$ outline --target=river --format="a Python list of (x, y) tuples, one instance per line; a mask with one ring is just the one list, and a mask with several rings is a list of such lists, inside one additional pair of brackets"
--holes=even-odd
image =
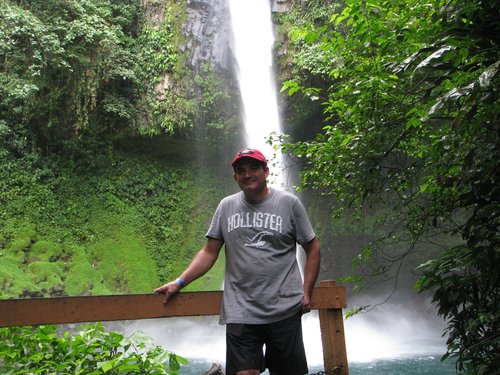
[[(456, 373), (454, 365), (450, 362), (442, 363), (439, 358), (439, 355), (420, 355), (422, 356), (408, 357), (394, 359), (380, 360), (368, 363), (356, 362), (349, 364), (349, 375), (420, 375), (424, 374), (429, 375), (451, 375)], [(211, 363), (198, 360), (194, 360), (189, 366), (183, 367), (181, 374), (186, 375), (199, 375), (206, 371), (210, 368)], [(323, 367), (311, 366), (309, 374), (317, 374), (323, 372)], [(269, 374), (267, 371), (262, 374)]]

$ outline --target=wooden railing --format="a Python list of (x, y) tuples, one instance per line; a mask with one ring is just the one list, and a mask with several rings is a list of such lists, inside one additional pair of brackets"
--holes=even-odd
[[(222, 296), (222, 291), (212, 292), (182, 292), (172, 298), (167, 305), (162, 304), (163, 296), (158, 294), (148, 294), (72, 297), (17, 299), (0, 300), (0, 327), (30, 325), (78, 323), (83, 322), (129, 320), (156, 318), (192, 316), (219, 315)], [(342, 309), (346, 307), (346, 296), (345, 287), (336, 285), (335, 281), (321, 281), (319, 287), (314, 288), (311, 300), (311, 307), (318, 310), (323, 348), (324, 368), (335, 374), (348, 375), (348, 369)]]

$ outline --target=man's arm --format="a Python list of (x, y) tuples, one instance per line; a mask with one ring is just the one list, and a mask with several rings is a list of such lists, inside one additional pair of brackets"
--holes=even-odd
[(310, 299), (313, 291), (314, 285), (317, 279), (319, 273), (321, 256), (320, 249), (320, 245), (316, 238), (315, 238), (309, 242), (302, 245), (305, 251), (306, 255), (306, 260), (304, 268), (304, 298), (303, 311), (306, 312), (310, 311)]
[[(190, 264), (180, 276), (185, 285), (204, 275), (213, 265), (216, 261), (223, 244), (223, 240), (217, 239), (209, 238), (203, 248), (195, 256)], [(164, 303), (166, 304), (172, 296), (180, 291), (181, 287), (178, 281), (174, 280), (155, 289), (154, 292), (166, 294), (165, 295)]]

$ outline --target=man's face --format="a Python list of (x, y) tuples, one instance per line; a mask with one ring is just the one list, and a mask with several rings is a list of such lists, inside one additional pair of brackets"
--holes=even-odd
[(264, 193), (267, 187), (266, 180), (269, 174), (269, 169), (258, 162), (251, 159), (241, 159), (241, 161), (236, 164), (234, 168), (235, 171), (233, 176), (240, 188), (248, 197), (254, 198), (259, 198), (259, 194)]

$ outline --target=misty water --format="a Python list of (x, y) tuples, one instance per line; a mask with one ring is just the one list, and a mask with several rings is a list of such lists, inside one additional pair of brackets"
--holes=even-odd
[[(413, 311), (404, 305), (386, 304), (366, 314), (355, 316), (344, 321), (345, 326), (346, 344), (350, 374), (398, 375), (413, 374), (445, 375), (455, 373), (454, 363), (450, 361), (444, 362), (439, 361), (445, 350), (445, 341), (442, 336), (444, 325), (432, 312), (425, 309)], [(225, 326), (218, 325), (218, 316), (203, 317), (155, 319), (129, 322), (122, 322), (121, 329), (128, 335), (140, 331), (153, 338), (154, 343), (189, 360), (189, 365), (183, 365), (181, 374), (200, 375), (209, 369), (212, 363), (225, 364)], [(314, 373), (324, 370), (323, 364), (321, 336), (317, 311), (313, 311), (303, 317), (303, 333), (310, 373)]]
[(282, 160), (282, 153), (275, 153), (272, 147), (267, 141), (270, 136), (282, 134), (281, 123), (277, 101), (277, 91), (275, 81), (275, 70), (273, 59), (272, 46), (274, 42), (273, 26), (271, 20), (271, 9), (269, 0), (242, 1), (238, 0), (229, 0), (229, 4), (231, 27), (233, 34), (232, 48), (236, 63), (236, 74), (242, 102), (241, 120), (245, 130), (245, 141), (247, 146), (258, 149), (263, 152), (266, 156), (272, 169), (268, 181), (271, 186), (283, 187)]

